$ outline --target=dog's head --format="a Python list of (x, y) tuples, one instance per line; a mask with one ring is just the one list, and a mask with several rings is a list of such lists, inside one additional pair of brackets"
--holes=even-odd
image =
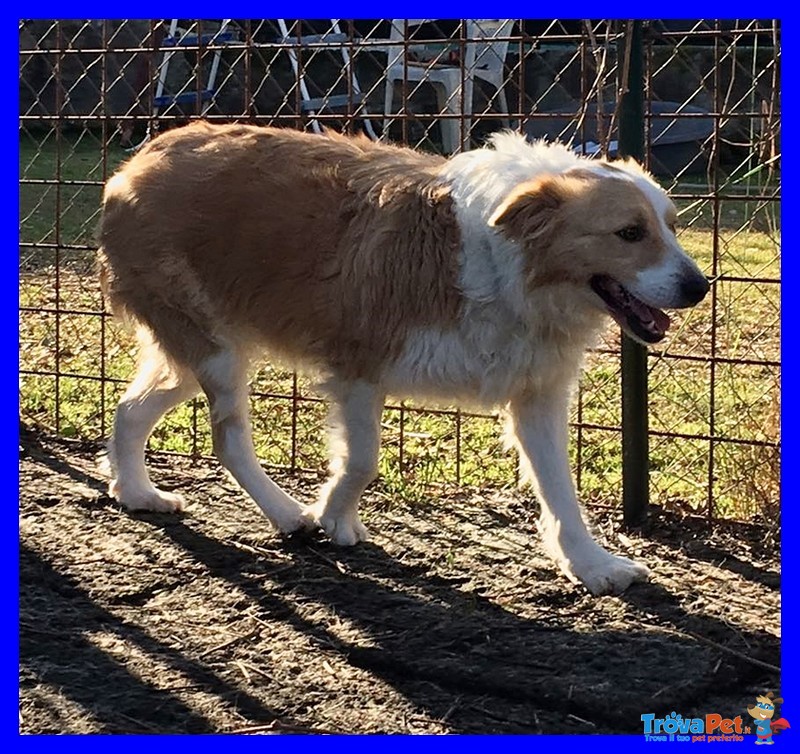
[(558, 175), (546, 175), (518, 185), (502, 202), (488, 222), (500, 232), (520, 244), (523, 251), (528, 284), (531, 288), (561, 283), (577, 285), (590, 304), (608, 312), (630, 336), (643, 343), (655, 343), (663, 339), (671, 321), (661, 308), (686, 308), (698, 304), (709, 290), (708, 280), (679, 244), (675, 235), (676, 209), (666, 193), (634, 162), (583, 166)]

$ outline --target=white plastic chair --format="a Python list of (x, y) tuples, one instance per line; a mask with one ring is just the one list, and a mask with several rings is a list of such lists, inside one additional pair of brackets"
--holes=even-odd
[[(420, 44), (403, 45), (407, 30), (411, 36), (411, 29), (435, 19), (392, 19), (389, 41), (397, 43), (388, 47), (384, 116), (384, 138), (387, 134), (391, 118), (395, 81), (428, 82), (436, 89), (440, 112), (455, 116), (463, 116), (463, 131), (461, 127), (462, 117), (442, 118), (441, 123), (443, 150), (448, 153), (454, 153), (460, 144), (462, 149), (469, 148), (475, 77), (490, 83), (496, 90), (498, 105), (502, 113), (509, 113), (504, 88), (504, 65), (514, 21), (499, 19), (466, 20), (466, 40), (464, 44), (464, 60), (453, 64), (437, 61), (419, 61), (406, 59), (406, 49), (420, 49)], [(462, 81), (464, 89), (463, 98), (465, 112), (462, 113)]]

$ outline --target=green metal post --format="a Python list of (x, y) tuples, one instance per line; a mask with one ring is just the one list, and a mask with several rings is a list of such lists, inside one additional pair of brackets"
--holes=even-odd
[[(647, 349), (623, 333), (621, 358), (622, 380), (622, 396), (623, 518), (626, 526), (635, 526), (643, 523), (647, 516), (649, 501), (649, 470)], [(627, 71), (627, 81), (623, 81), (619, 115), (619, 154), (643, 161), (645, 155), (643, 51), (642, 21), (633, 21), (624, 25), (625, 32), (618, 41), (619, 67), (621, 74)]]

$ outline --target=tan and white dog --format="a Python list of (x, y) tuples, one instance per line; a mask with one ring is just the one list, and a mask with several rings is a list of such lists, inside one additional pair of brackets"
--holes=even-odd
[[(183, 499), (154, 487), (145, 468), (145, 443), (155, 424), (166, 411), (202, 390), (209, 399), (215, 455), (281, 532), (318, 525), (339, 545), (353, 545), (367, 536), (357, 512), (360, 495), (377, 474), (381, 412), (386, 394), (503, 408), (527, 478), (534, 484), (541, 506), (540, 529), (547, 549), (566, 575), (595, 593), (619, 591), (648, 575), (646, 567), (608, 552), (592, 538), (582, 516), (568, 464), (568, 409), (585, 351), (611, 314), (630, 335), (647, 344), (662, 340), (670, 320), (660, 309), (697, 305), (709, 289), (706, 279), (675, 239), (676, 209), (663, 190), (634, 162), (589, 161), (558, 145), (530, 144), (514, 133), (495, 134), (487, 147), (446, 159), (359, 138), (311, 135), (290, 130), (198, 122), (157, 137), (108, 181), (104, 194), (99, 256), (102, 285), (112, 308), (135, 322), (142, 349), (138, 373), (119, 404), (109, 450), (113, 475), (109, 493), (128, 509), (181, 510)], [(247, 376), (250, 359), (264, 350), (282, 361), (320, 375), (332, 403), (331, 475), (315, 504), (305, 507), (277, 486), (263, 470), (253, 449), (247, 403)]]

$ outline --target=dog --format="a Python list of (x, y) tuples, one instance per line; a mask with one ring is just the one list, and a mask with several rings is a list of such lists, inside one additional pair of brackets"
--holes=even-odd
[[(338, 545), (353, 545), (368, 538), (357, 512), (360, 495), (377, 475), (381, 411), (387, 394), (502, 409), (526, 479), (532, 483), (541, 505), (539, 528), (547, 551), (566, 576), (595, 594), (621, 591), (649, 574), (644, 566), (606, 551), (590, 534), (577, 499), (568, 459), (568, 410), (586, 350), (612, 316), (632, 338), (646, 344), (662, 341), (671, 321), (661, 308), (687, 308), (699, 303), (710, 289), (706, 278), (675, 238), (676, 209), (666, 194), (636, 162), (588, 160), (557, 144), (532, 143), (509, 131), (491, 136), (486, 147), (446, 158), (358, 137), (199, 121), (162, 134), (124, 164), (105, 186), (99, 237), (99, 265), (102, 287), (111, 309), (134, 323), (141, 349), (138, 371), (118, 405), (108, 451), (112, 469), (109, 494), (130, 510), (180, 511), (184, 499), (152, 485), (145, 466), (145, 443), (156, 422), (173, 407), (203, 391), (209, 400), (214, 454), (280, 532), (319, 527)], [(331, 401), (331, 474), (316, 503), (306, 507), (276, 485), (259, 464), (253, 446), (247, 406), (247, 365), (266, 350), (272, 358), (317, 375)]]

